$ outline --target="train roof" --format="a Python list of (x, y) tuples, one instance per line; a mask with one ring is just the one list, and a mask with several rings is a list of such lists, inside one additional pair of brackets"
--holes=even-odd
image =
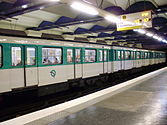
[[(2, 34), (1, 36), (0, 34), (0, 42), (4, 42), (4, 43), (8, 41), (9, 40), (13, 43), (28, 44), (39, 44), (43, 43), (44, 45), (44, 43), (48, 45), (46, 42), (45, 40), (54, 41), (69, 42), (63, 45), (66, 46), (64, 45), (68, 46), (66, 45), (70, 46), (73, 46), (72, 42), (73, 43), (77, 43), (74, 45), (85, 44), (85, 47), (94, 47), (103, 48), (110, 49), (107, 47), (115, 48), (119, 48), (124, 49), (122, 48), (131, 49), (135, 49), (139, 51), (141, 50), (142, 51), (146, 51), (146, 50), (157, 52), (163, 52), (165, 51), (160, 51), (148, 49), (139, 48), (133, 47), (129, 47), (121, 46), (111, 45), (99, 43), (93, 43), (81, 41), (69, 40), (56, 39), (48, 38), (33, 37), (29, 36), (20, 36), (10, 35), (6, 35)], [(58, 45), (60, 46), (64, 44), (53, 42), (55, 43), (50, 43), (49, 46), (50, 44), (53, 45)], [(13, 38), (14, 38), (16, 39), (13, 40)], [(11, 40), (12, 39), (12, 42)], [(25, 40), (22, 40), (23, 39)], [(36, 41), (33, 41), (34, 40)], [(71, 45), (70, 44), (71, 42)], [(100, 47), (101, 46), (103, 47)]]

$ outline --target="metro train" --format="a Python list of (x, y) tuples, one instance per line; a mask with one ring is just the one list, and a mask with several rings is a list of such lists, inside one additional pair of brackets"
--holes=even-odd
[(33, 88), (37, 89), (40, 94), (43, 95), (61, 91), (68, 89), (71, 85), (76, 84), (81, 84), (81, 82), (83, 86), (85, 80), (93, 78), (97, 80), (100, 75), (105, 75), (117, 72), (123, 70), (127, 70), (156, 64), (165, 63), (166, 59), (165, 52), (133, 48), (115, 46), (98, 44), (94, 44), (74, 41), (58, 40), (52, 40), (29, 38), (25, 38), (5, 36), (0, 36), (0, 94), (11, 93), (19, 90), (20, 91)]

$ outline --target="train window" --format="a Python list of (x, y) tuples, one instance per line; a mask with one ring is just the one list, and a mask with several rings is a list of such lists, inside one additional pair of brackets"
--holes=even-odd
[(117, 57), (119, 61), (121, 58), (121, 51), (117, 51), (118, 56), (117, 54)]
[(95, 62), (96, 60), (96, 50), (92, 50), (86, 49), (85, 52), (85, 62)]
[(0, 46), (0, 68), (2, 65), (2, 46)]
[(60, 48), (42, 48), (42, 60), (44, 65), (59, 64), (63, 63), (62, 62), (62, 49)]
[(21, 56), (21, 47), (12, 47), (12, 66), (18, 66), (22, 65)]
[(67, 49), (67, 61), (68, 63), (72, 63), (73, 61), (73, 49)]
[(107, 61), (107, 50), (104, 50), (104, 61)]
[(75, 52), (75, 62), (77, 63), (81, 62), (81, 49), (76, 49)]
[(130, 59), (131, 54), (130, 51), (125, 51), (125, 59)]
[(26, 64), (29, 65), (35, 65), (36, 63), (35, 52), (35, 48), (27, 48), (27, 57)]
[(141, 57), (140, 52), (136, 52), (136, 58), (139, 59), (140, 59), (140, 55)]
[(99, 50), (99, 61), (103, 61), (103, 51), (101, 50)]

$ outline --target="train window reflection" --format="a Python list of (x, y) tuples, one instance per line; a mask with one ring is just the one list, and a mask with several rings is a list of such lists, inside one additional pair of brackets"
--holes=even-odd
[(87, 49), (86, 51), (85, 49), (85, 62), (95, 62), (96, 60), (96, 50), (91, 50)]
[(60, 48), (42, 48), (42, 60), (44, 65), (61, 64), (62, 62), (62, 49)]
[(21, 54), (21, 47), (12, 47), (12, 66), (18, 66), (22, 65)]
[(36, 63), (35, 52), (35, 48), (27, 48), (27, 59), (26, 63), (27, 61), (27, 65), (35, 65)]
[(67, 61), (68, 63), (72, 63), (73, 61), (73, 50), (71, 49), (67, 49)]
[(2, 65), (2, 47), (0, 45), (0, 68)]
[(75, 52), (75, 62), (77, 63), (81, 62), (81, 49), (76, 49)]

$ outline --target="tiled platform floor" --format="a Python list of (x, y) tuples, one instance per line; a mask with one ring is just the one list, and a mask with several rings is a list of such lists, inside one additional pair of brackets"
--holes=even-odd
[(131, 88), (108, 99), (91, 106), (76, 113), (71, 114), (65, 117), (55, 121), (49, 124), (50, 125), (167, 125), (167, 72), (165, 72), (136, 86)]

